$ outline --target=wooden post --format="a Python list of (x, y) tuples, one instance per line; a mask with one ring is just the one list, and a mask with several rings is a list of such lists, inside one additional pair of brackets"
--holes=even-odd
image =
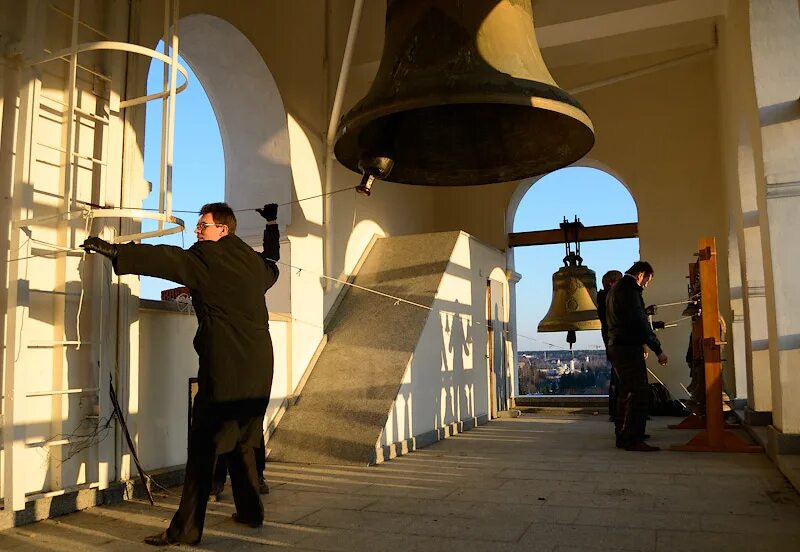
[[(723, 417), (721, 366), (721, 348), (722, 344), (720, 333), (717, 270), (717, 256), (714, 238), (701, 238), (698, 256), (701, 308), (701, 319), (699, 324), (693, 323), (693, 331), (701, 331), (705, 372), (706, 414), (706, 427), (684, 445), (673, 445), (670, 450), (704, 452), (762, 452), (762, 447), (748, 444), (732, 431), (725, 429)], [(692, 337), (694, 343), (698, 336)]]

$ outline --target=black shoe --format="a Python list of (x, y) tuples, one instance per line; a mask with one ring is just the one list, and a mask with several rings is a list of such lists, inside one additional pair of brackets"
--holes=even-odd
[(149, 545), (156, 546), (176, 546), (181, 544), (181, 542), (170, 538), (167, 533), (167, 530), (159, 534), (145, 537), (144, 542)]
[(659, 451), (661, 449), (655, 446), (651, 446), (643, 442), (632, 445), (624, 447), (626, 451), (651, 452)]
[(233, 521), (240, 524), (246, 525), (252, 528), (257, 528), (263, 526), (263, 520), (246, 520), (239, 517), (238, 513), (233, 513), (232, 516)]
[(269, 494), (270, 490), (266, 480), (262, 477), (259, 481), (259, 494)]
[(221, 501), (224, 488), (224, 483), (222, 484), (213, 484), (209, 495), (208, 502), (217, 502)]

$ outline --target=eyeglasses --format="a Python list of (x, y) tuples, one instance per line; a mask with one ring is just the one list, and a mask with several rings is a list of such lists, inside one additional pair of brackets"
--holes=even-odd
[(202, 231), (209, 227), (223, 226), (227, 225), (214, 223), (198, 222), (196, 226), (196, 229)]

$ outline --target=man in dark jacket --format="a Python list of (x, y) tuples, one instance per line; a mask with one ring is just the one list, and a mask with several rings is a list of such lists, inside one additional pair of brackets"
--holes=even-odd
[(117, 274), (137, 274), (162, 278), (188, 286), (199, 325), (193, 343), (199, 357), (198, 390), (194, 403), (184, 484), (180, 505), (166, 531), (144, 539), (147, 544), (159, 546), (184, 543), (195, 544), (201, 539), (214, 466), (218, 455), (227, 453), (236, 511), (233, 515), (235, 521), (255, 527), (263, 524), (263, 506), (260, 500), (253, 448), (260, 445), (264, 416), (269, 398), (273, 372), (273, 355), (264, 295), (278, 278), (279, 239), (276, 204), (269, 204), (257, 210), (267, 221), (263, 237), (263, 252), (259, 254), (235, 235), (237, 218), (225, 202), (204, 205), (195, 232), (198, 241), (187, 250), (172, 246), (133, 244), (114, 245), (93, 236), (83, 243), (84, 250), (100, 253), (110, 258)]
[(648, 321), (642, 296), (642, 292), (652, 279), (654, 272), (651, 264), (638, 260), (624, 275), (622, 279), (610, 289), (606, 302), (606, 318), (608, 326), (608, 351), (618, 376), (617, 399), (617, 410), (615, 421), (616, 446), (627, 450), (648, 452), (660, 450), (645, 443), (649, 393), (647, 371), (645, 361), (647, 353), (644, 347), (649, 347), (658, 357), (659, 365), (667, 364), (667, 356), (663, 352), (660, 343)]
[(616, 390), (618, 386), (616, 372), (611, 361), (610, 355), (608, 351), (608, 327), (606, 317), (606, 301), (608, 292), (622, 277), (622, 273), (617, 270), (611, 270), (604, 274), (601, 281), (603, 288), (597, 294), (597, 307), (598, 317), (601, 323), (601, 335), (606, 351), (607, 362), (610, 367), (609, 388), (608, 396), (609, 398), (608, 407), (609, 417), (610, 421), (614, 421), (616, 414)]

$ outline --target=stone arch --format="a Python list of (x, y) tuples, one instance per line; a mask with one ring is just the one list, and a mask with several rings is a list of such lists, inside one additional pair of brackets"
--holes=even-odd
[[(292, 183), (287, 115), (276, 82), (259, 52), (243, 33), (230, 23), (220, 18), (205, 14), (193, 14), (180, 19), (180, 52), (202, 83), (217, 118), (223, 143), (225, 163), (225, 200), (235, 208), (261, 205), (267, 202), (288, 203), (292, 196)], [(240, 237), (255, 246), (260, 245), (263, 222), (255, 212), (246, 211), (238, 215)], [(291, 221), (291, 209), (279, 209), (279, 222), (282, 231)]]
[[(511, 196), (507, 207), (505, 225), (505, 230), (506, 234), (513, 232), (514, 221), (519, 207), (524, 197), (538, 181), (552, 173), (537, 176), (529, 180), (521, 182), (514, 191)], [(625, 180), (618, 172), (596, 159), (585, 158), (566, 168), (582, 167), (587, 168), (592, 168), (608, 174), (614, 178), (628, 191), (635, 205), (638, 219), (638, 214), (639, 210), (637, 198)], [(508, 248), (507, 252), (508, 268), (514, 270), (514, 259), (513, 248)]]

